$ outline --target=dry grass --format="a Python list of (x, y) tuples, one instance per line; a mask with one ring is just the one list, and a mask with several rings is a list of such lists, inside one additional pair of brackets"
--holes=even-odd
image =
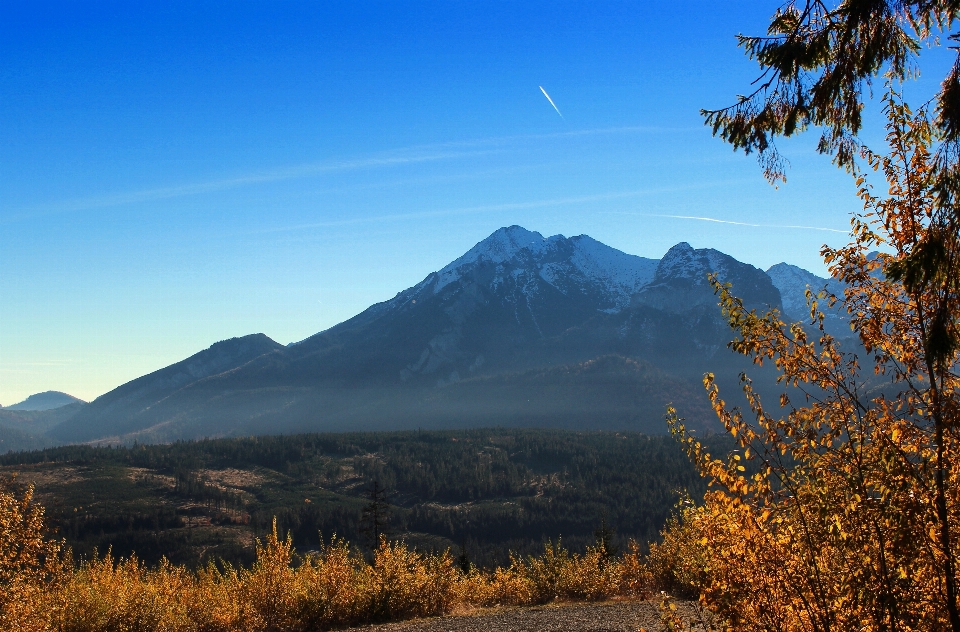
[(618, 558), (609, 558), (599, 549), (591, 549), (584, 555), (572, 554), (559, 544), (548, 544), (540, 556), (514, 559), (506, 569), (460, 571), (449, 552), (430, 554), (416, 552), (401, 542), (381, 541), (370, 562), (337, 538), (315, 553), (297, 555), (290, 539), (281, 539), (275, 530), (263, 541), (256, 541), (257, 559), (251, 568), (219, 568), (213, 565), (196, 572), (164, 562), (151, 569), (136, 559), (114, 559), (110, 554), (76, 565), (60, 547), (43, 539), (42, 508), (32, 502), (32, 491), (0, 482), (0, 623), (3, 629), (48, 632), (263, 632), (327, 630), (369, 623), (435, 616), (481, 607), (528, 605), (559, 601), (598, 601), (618, 597), (645, 597), (649, 579), (636, 546)]
[(29, 466), (20, 466), (18, 469), (18, 478), (24, 482), (34, 485), (36, 487), (48, 487), (71, 484), (85, 480), (77, 467), (63, 466), (55, 468), (51, 468), (44, 464)]
[(615, 596), (643, 596), (647, 578), (635, 550), (615, 560), (604, 560), (596, 550), (579, 556), (550, 544), (542, 556), (515, 560), (507, 569), (462, 573), (449, 553), (423, 554), (383, 539), (370, 564), (340, 539), (327, 543), (319, 553), (298, 557), (289, 540), (280, 540), (275, 532), (257, 546), (257, 562), (249, 569), (207, 567), (196, 574), (166, 563), (150, 570), (135, 559), (115, 560), (108, 556), (83, 565), (35, 596), (41, 609), (50, 614), (41, 629), (66, 632), (149, 631), (257, 632), (323, 630), (375, 622), (436, 616), (467, 608), (498, 605), (528, 605), (557, 600), (605, 600)]
[(224, 490), (235, 491), (241, 490), (245, 488), (251, 488), (260, 486), (264, 481), (264, 477), (255, 472), (233, 468), (218, 469), (220, 470), (210, 469), (200, 470), (199, 474), (202, 479)]

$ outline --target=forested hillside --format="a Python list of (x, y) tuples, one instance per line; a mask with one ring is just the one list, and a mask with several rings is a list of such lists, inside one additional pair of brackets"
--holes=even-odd
[(462, 431), (333, 434), (257, 437), (114, 448), (74, 446), (0, 456), (3, 473), (20, 472), (20, 481), (35, 483), (40, 502), (46, 505), (51, 524), (81, 556), (112, 547), (116, 555), (136, 554), (151, 562), (164, 556), (178, 563), (196, 564), (217, 556), (240, 563), (253, 559), (253, 539), (267, 532), (275, 515), (282, 533), (289, 530), (300, 550), (316, 547), (335, 533), (361, 545), (371, 543), (365, 517), (373, 483), (386, 490), (386, 533), (425, 550), (465, 549), (476, 564), (506, 563), (509, 551), (539, 552), (544, 539), (562, 537), (565, 545), (577, 549), (593, 542), (602, 520), (613, 529), (621, 546), (630, 537), (644, 543), (654, 540), (684, 488), (701, 495), (704, 483), (671, 437), (616, 433), (583, 433), (549, 430), (482, 429)]

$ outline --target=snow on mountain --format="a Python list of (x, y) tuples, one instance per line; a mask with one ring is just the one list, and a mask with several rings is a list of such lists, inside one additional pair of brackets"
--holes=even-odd
[(624, 253), (584, 235), (568, 238), (558, 234), (545, 239), (540, 233), (526, 230), (518, 225), (499, 229), (454, 261), (426, 280), (420, 285), (432, 285), (433, 293), (437, 294), (447, 286), (458, 281), (480, 264), (494, 264), (497, 269), (490, 286), (497, 287), (507, 279), (517, 282), (523, 281), (524, 293), (536, 293), (539, 279), (565, 294), (575, 289), (583, 289), (588, 286), (597, 288), (607, 294), (611, 306), (604, 311), (615, 311), (628, 305), (631, 297), (653, 278), (658, 261)]
[(503, 264), (515, 258), (524, 250), (529, 257), (534, 257), (545, 250), (549, 241), (555, 241), (563, 236), (556, 236), (546, 240), (539, 232), (529, 231), (519, 226), (502, 227), (477, 244), (463, 255), (440, 270), (433, 288), (434, 293), (438, 293), (445, 287), (461, 278), (464, 269), (485, 261), (496, 264)]
[[(768, 269), (767, 273), (782, 295), (783, 313), (786, 320), (809, 321), (809, 310), (805, 294), (808, 287), (814, 294), (825, 288), (829, 292), (842, 298), (844, 285), (835, 279), (821, 278), (804, 269), (785, 263), (779, 263)], [(841, 338), (853, 335), (850, 328), (850, 317), (839, 304), (831, 308), (823, 301), (817, 305), (824, 314), (824, 327), (826, 332), (837, 338)]]
[(735, 292), (748, 306), (763, 309), (767, 307), (780, 305), (780, 295), (770, 279), (762, 270), (741, 262), (728, 255), (712, 249), (693, 249), (687, 242), (681, 242), (671, 248), (659, 262), (653, 280), (641, 289), (635, 300), (639, 303), (670, 312), (679, 313), (686, 311), (697, 305), (716, 307), (717, 299), (708, 281), (708, 274), (716, 273), (722, 282), (731, 282)]
[[(106, 437), (161, 441), (226, 434), (289, 431), (415, 427), (425, 424), (563, 424), (578, 428), (586, 419), (601, 418), (623, 427), (661, 430), (662, 401), (644, 395), (637, 400), (638, 385), (676, 396), (675, 382), (622, 381), (624, 362), (642, 361), (682, 381), (698, 381), (706, 370), (737, 376), (747, 362), (726, 350), (731, 334), (706, 275), (715, 271), (751, 309), (785, 306), (795, 312), (804, 290), (829, 281), (783, 263), (766, 272), (715, 250), (677, 244), (658, 261), (626, 254), (584, 235), (544, 237), (515, 225), (499, 229), (455, 261), (394, 296), (333, 327), (286, 348), (260, 334), (222, 342), (187, 359), (114, 389), (48, 432), (57, 441), (84, 441)], [(598, 374), (596, 381), (573, 366), (610, 354), (621, 357), (615, 371)], [(828, 315), (825, 324), (839, 332), (850, 328), (839, 315)], [(576, 384), (575, 397), (591, 417), (572, 406), (567, 384)], [(543, 377), (528, 383), (516, 377), (531, 369)], [(530, 403), (560, 401), (556, 409)], [(651, 420), (637, 427), (638, 410)], [(627, 384), (612, 397), (611, 384)]]
[[(441, 367), (451, 375), (472, 373), (474, 360), (494, 357), (485, 340), (494, 329), (507, 349), (523, 340), (541, 340), (555, 336), (599, 313), (618, 315), (638, 305), (671, 314), (715, 314), (718, 300), (707, 280), (707, 274), (717, 272), (722, 281), (732, 283), (735, 292), (749, 307), (763, 309), (787, 305), (786, 313), (796, 312), (797, 296), (802, 305), (805, 283), (825, 281), (791, 265), (785, 274), (776, 266), (770, 270), (779, 280), (805, 273), (804, 284), (778, 287), (764, 271), (713, 249), (695, 249), (683, 241), (670, 249), (659, 261), (627, 254), (583, 234), (569, 238), (559, 235), (548, 237), (515, 225), (498, 229), (453, 262), (385, 302), (371, 306), (361, 314), (295, 345), (302, 352), (344, 344), (341, 338), (371, 327), (422, 328), (422, 341), (408, 335), (396, 355), (404, 360), (402, 373), (408, 376), (439, 372)], [(849, 327), (837, 320), (838, 331)]]
[(809, 314), (805, 293), (808, 287), (814, 293), (825, 288), (838, 296), (842, 296), (843, 290), (842, 285), (834, 279), (821, 278), (806, 270), (786, 263), (780, 263), (768, 268), (767, 273), (781, 294), (784, 313), (794, 319), (802, 319)]
[(669, 250), (660, 261), (656, 269), (656, 276), (658, 280), (667, 278), (688, 280), (700, 285), (707, 285), (707, 280), (705, 272), (717, 272), (722, 277), (726, 276), (734, 265), (738, 267), (745, 265), (727, 255), (713, 249), (694, 249), (686, 242), (680, 242)]
[(570, 261), (585, 276), (607, 283), (610, 290), (620, 294), (629, 302), (629, 298), (654, 278), (658, 263), (656, 260), (630, 255), (606, 245), (586, 235), (581, 235), (569, 239), (575, 244), (576, 250)]
[(483, 258), (495, 263), (504, 263), (516, 257), (520, 252), (525, 250), (534, 256), (543, 252), (549, 244), (565, 238), (561, 234), (546, 239), (538, 232), (528, 230), (516, 225), (498, 229), (488, 237), (477, 244), (462, 256), (444, 268), (444, 270), (460, 267), (464, 264), (471, 263)]

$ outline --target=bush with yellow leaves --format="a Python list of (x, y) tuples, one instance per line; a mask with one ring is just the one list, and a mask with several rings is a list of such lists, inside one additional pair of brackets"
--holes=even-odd
[(63, 579), (66, 567), (60, 544), (44, 538), (44, 509), (33, 502), (33, 487), (21, 487), (14, 478), (0, 479), (0, 629), (10, 630), (17, 629), (27, 631), (45, 629), (49, 614), (41, 604), (47, 589)]
[(609, 558), (597, 547), (582, 555), (570, 553), (558, 543), (547, 543), (543, 555), (513, 560), (509, 568), (461, 571), (449, 553), (425, 554), (382, 538), (370, 563), (338, 537), (323, 545), (319, 552), (298, 556), (289, 537), (282, 539), (274, 528), (264, 541), (257, 541), (257, 560), (249, 570), (211, 564), (196, 573), (164, 561), (151, 569), (135, 558), (116, 560), (109, 552), (75, 566), (57, 544), (43, 538), (43, 509), (32, 502), (32, 490), (7, 483), (0, 490), (0, 551), (0, 600), (3, 630), (76, 632), (293, 632), (342, 628), (366, 623), (443, 615), (456, 609), (500, 605), (524, 605), (557, 600), (587, 600), (645, 596), (648, 578), (636, 543), (620, 558)]
[[(913, 113), (891, 89), (886, 100), (890, 154), (881, 156), (863, 148), (864, 162), (886, 180), (883, 193), (875, 195), (864, 172), (857, 172), (857, 186), (866, 211), (852, 219), (852, 243), (840, 249), (823, 248), (824, 257), (834, 277), (846, 283), (843, 297), (810, 292), (810, 327), (784, 323), (775, 309), (763, 315), (746, 309), (728, 286), (713, 280), (722, 308), (738, 337), (731, 346), (757, 363), (774, 363), (786, 390), (775, 407), (763, 401), (742, 375), (745, 409), (728, 407), (710, 374), (704, 381), (715, 412), (740, 449), (724, 458), (712, 457), (673, 412), (670, 425), (713, 486), (700, 508), (685, 508), (651, 556), (651, 571), (662, 580), (696, 592), (720, 628), (750, 631), (862, 630), (960, 630), (960, 278), (960, 173), (943, 174), (940, 158), (930, 147), (936, 136), (925, 112)], [(826, 334), (818, 302), (845, 306), (866, 355)]]

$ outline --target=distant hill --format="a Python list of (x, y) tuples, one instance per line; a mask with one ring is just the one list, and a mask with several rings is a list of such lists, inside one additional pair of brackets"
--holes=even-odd
[(42, 448), (51, 444), (51, 441), (43, 436), (30, 433), (20, 428), (9, 426), (0, 421), (0, 455), (10, 451), (33, 450)]
[(716, 429), (700, 384), (704, 372), (715, 371), (723, 388), (735, 388), (739, 372), (748, 369), (760, 393), (775, 395), (781, 391), (768, 367), (756, 368), (726, 348), (733, 335), (720, 313), (706, 275), (715, 271), (751, 307), (796, 312), (807, 285), (828, 281), (783, 263), (766, 272), (713, 249), (695, 249), (683, 242), (673, 247), (659, 261), (626, 254), (584, 235), (548, 237), (514, 226), (499, 229), (464, 255), (412, 287), (346, 321), (286, 347), (260, 334), (223, 341), (185, 360), (117, 387), (45, 433), (51, 442), (162, 442), (193, 438), (296, 432), (499, 426), (532, 426), (664, 432), (664, 406), (675, 402), (693, 427)]
[(36, 449), (59, 443), (46, 434), (50, 429), (75, 416), (86, 404), (79, 401), (61, 407), (45, 410), (14, 410), (10, 408), (0, 409), (0, 453), (15, 450)]
[(48, 391), (31, 395), (26, 399), (14, 405), (4, 408), (4, 410), (37, 411), (49, 410), (76, 403), (86, 403), (80, 399), (59, 391)]

